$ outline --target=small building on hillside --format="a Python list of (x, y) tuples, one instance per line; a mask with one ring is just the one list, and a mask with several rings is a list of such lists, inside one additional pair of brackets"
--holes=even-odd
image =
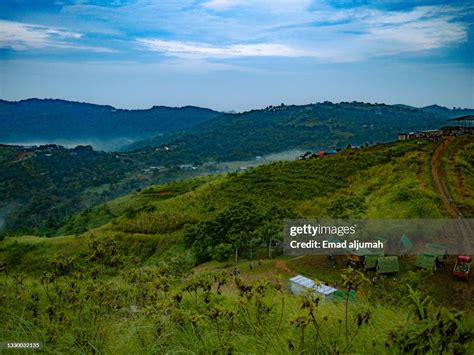
[(377, 264), (376, 268), (377, 274), (386, 274), (397, 273), (401, 270), (400, 269), (399, 261), (397, 256), (384, 256), (386, 257), (381, 257), (377, 259)]
[(404, 133), (398, 133), (398, 140), (407, 140), (414, 139), (427, 138), (432, 140), (434, 139), (441, 138), (443, 135), (443, 130), (439, 129), (435, 129), (433, 130), (426, 130), (414, 132)]
[(415, 264), (418, 268), (420, 268), (434, 272), (436, 272), (437, 268), (436, 256), (421, 253), (417, 255), (417, 258)]
[(323, 284), (317, 284), (312, 280), (308, 278), (301, 275), (293, 276), (289, 281), (289, 285), (292, 293), (296, 295), (302, 295), (309, 294), (321, 298), (325, 299), (332, 298), (337, 289)]
[(400, 256), (405, 256), (409, 255), (409, 254), (413, 248), (413, 244), (406, 233), (404, 233), (400, 239), (398, 248), (398, 252)]
[(411, 132), (407, 133), (398, 133), (398, 140), (400, 140), (402, 141), (416, 138), (416, 136), (415, 132)]
[(435, 272), (443, 265), (445, 261), (448, 257), (448, 251), (446, 246), (442, 244), (427, 243), (423, 251), (417, 255), (417, 259), (415, 263), (416, 266), (424, 269), (431, 270)]
[(376, 269), (377, 265), (377, 260), (382, 257), (384, 257), (384, 251), (372, 251), (371, 253), (365, 256), (365, 269), (367, 270)]
[(442, 137), (443, 133), (443, 131), (439, 129), (432, 129), (434, 130), (429, 130), (419, 131), (415, 134), (417, 134), (417, 138), (435, 138)]
[(469, 133), (474, 134), (474, 115), (465, 115), (467, 116), (463, 116), (454, 118), (448, 120), (449, 124), (460, 133)]
[(352, 250), (346, 251), (347, 253), (346, 258), (346, 262), (347, 266), (360, 267), (364, 267), (365, 263), (365, 260), (366, 256), (371, 255), (371, 251), (365, 248), (361, 248), (357, 250)]

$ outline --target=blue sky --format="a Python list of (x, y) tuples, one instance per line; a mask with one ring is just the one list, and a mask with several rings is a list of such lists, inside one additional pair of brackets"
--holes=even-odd
[(282, 102), (300, 104), (323, 101), (358, 101), (400, 103), (422, 106), (434, 103), (449, 106), (474, 107), (474, 48), (473, 31), (474, 7), (470, 1), (326, 0), (179, 0), (119, 0), (111, 1), (91, 0), (3, 0), (0, 4), (0, 98), (14, 100), (32, 97), (65, 99), (107, 104), (125, 108), (145, 108), (154, 105), (182, 106), (190, 104), (222, 110), (245, 110)]

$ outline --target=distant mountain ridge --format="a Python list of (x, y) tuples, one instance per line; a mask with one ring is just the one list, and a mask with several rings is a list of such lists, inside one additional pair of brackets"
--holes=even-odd
[(439, 128), (447, 124), (447, 119), (474, 111), (466, 109), (461, 111), (444, 108), (443, 113), (432, 112), (432, 107), (418, 108), (402, 105), (373, 104), (358, 102), (346, 102), (338, 103), (325, 102), (307, 105), (270, 106), (262, 110), (254, 110), (237, 114), (227, 114), (219, 116), (195, 126), (186, 132), (171, 133), (137, 142), (127, 147), (128, 151), (144, 152), (148, 155), (153, 155), (160, 162), (198, 162), (207, 160), (233, 160), (248, 159), (256, 156), (293, 149), (321, 149), (333, 147), (344, 147), (349, 144), (358, 145), (373, 142), (386, 142), (396, 140), (398, 132)]
[(449, 117), (450, 118), (473, 114), (474, 110), (474, 109), (464, 108), (456, 108), (450, 109), (442, 106), (436, 105), (431, 105), (422, 108), (423, 111), (437, 114)]
[(69, 147), (79, 144), (92, 144), (95, 149), (116, 150), (139, 150), (159, 147), (164, 144), (172, 144), (177, 149), (163, 156), (157, 155), (157, 162), (178, 160), (182, 162), (196, 161), (204, 159), (227, 160), (240, 159), (295, 148), (316, 148), (378, 141), (383, 142), (394, 140), (397, 132), (436, 128), (446, 124), (446, 119), (474, 113), (472, 109), (450, 109), (436, 105), (420, 108), (404, 105), (373, 104), (360, 102), (322, 103), (303, 105), (280, 105), (239, 113), (225, 113), (192, 106), (177, 107), (156, 106), (140, 110), (117, 109), (111, 106), (52, 99), (28, 99), (15, 102), (0, 100), (0, 143), (29, 144), (58, 143)]
[(169, 132), (188, 129), (207, 120), (221, 115), (221, 113), (210, 109), (188, 106), (178, 108), (161, 106), (154, 106), (149, 109), (135, 110), (117, 109), (111, 106), (76, 102), (54, 99), (28, 99), (15, 102), (0, 100), (0, 143), (35, 141), (51, 142), (59, 139), (73, 141), (83, 139), (108, 140), (122, 138), (126, 138), (134, 140), (146, 138)]

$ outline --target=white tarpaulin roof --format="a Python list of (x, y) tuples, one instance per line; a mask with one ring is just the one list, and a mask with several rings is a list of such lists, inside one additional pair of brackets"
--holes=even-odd
[(292, 282), (302, 286), (309, 289), (313, 290), (318, 293), (322, 294), (326, 296), (331, 294), (337, 291), (338, 290), (334, 288), (323, 284), (318, 285), (312, 280), (301, 275), (298, 275), (290, 279), (290, 282)]

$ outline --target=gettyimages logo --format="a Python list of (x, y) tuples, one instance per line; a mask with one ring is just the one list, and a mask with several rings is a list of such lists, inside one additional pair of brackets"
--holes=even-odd
[(290, 230), (289, 233), (291, 237), (295, 237), (299, 235), (309, 235), (313, 236), (322, 235), (336, 235), (339, 237), (343, 237), (347, 235), (355, 235), (356, 231), (357, 224), (351, 225), (350, 226), (346, 225), (343, 226), (339, 225), (323, 225), (319, 224), (315, 225), (307, 224), (302, 225), (304, 226), (290, 226)]

